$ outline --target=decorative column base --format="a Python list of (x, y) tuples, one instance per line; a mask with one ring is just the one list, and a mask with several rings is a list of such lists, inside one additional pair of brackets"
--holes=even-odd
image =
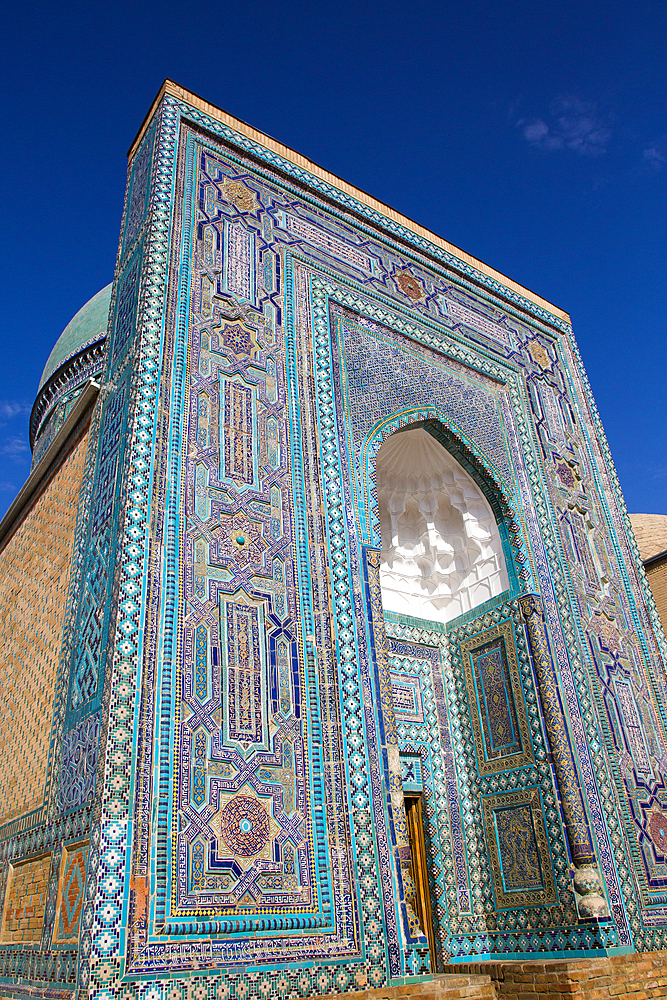
[(595, 864), (579, 864), (575, 869), (573, 880), (577, 909), (580, 919), (604, 919), (609, 917), (610, 913), (601, 878)]

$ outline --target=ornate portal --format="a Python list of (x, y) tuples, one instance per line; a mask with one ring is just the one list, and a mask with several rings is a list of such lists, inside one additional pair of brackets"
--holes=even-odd
[(48, 360), (30, 421), (34, 471), (0, 528), (0, 598), (3, 639), (0, 792), (0, 995), (34, 997), (239, 998), (304, 997), (405, 985), (455, 963), (631, 954), (660, 949), (667, 933), (667, 696), (663, 636), (567, 314), (291, 151), (167, 81), (132, 144), (115, 279), (74, 317)]

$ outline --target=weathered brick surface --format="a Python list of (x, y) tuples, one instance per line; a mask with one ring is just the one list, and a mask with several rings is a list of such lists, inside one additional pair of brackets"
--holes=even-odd
[(0, 662), (0, 691), (2, 695), (2, 712), (0, 716), (0, 824), (28, 812), (41, 804), (44, 792), (56, 677), (61, 649), (71, 555), (76, 524), (77, 508), (87, 444), (87, 435), (74, 448), (18, 526), (0, 554), (0, 634), (3, 638)]
[(8, 880), (0, 939), (4, 943), (14, 943), (40, 940), (42, 932), (51, 867), (51, 855), (47, 854), (9, 868)]
[(322, 1000), (465, 1000), (617, 1000), (667, 1000), (667, 951), (648, 954), (545, 962), (517, 962), (450, 965), (446, 971), (420, 983), (413, 983), (380, 989), (367, 989), (340, 997), (322, 998)]
[(377, 989), (368, 989), (343, 995), (336, 995), (321, 998), (321, 1000), (399, 1000), (404, 997), (413, 1000), (497, 1000), (496, 987), (489, 975), (470, 973), (459, 973), (455, 971), (445, 975), (439, 974), (425, 981)]
[(617, 1000), (651, 1000), (655, 998), (667, 998), (667, 951), (648, 954), (606, 957), (581, 960), (565, 960), (546, 962), (528, 962), (486, 963), (478, 965), (449, 966), (447, 972), (469, 973), (482, 972), (490, 976), (494, 984), (498, 1000)]
[(667, 632), (667, 555), (665, 558), (658, 560), (653, 564), (646, 567), (648, 579), (663, 626)]

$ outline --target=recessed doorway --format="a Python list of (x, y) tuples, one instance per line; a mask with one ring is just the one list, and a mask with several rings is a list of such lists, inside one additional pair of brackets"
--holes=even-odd
[(429, 881), (421, 795), (406, 795), (404, 797), (407, 823), (408, 837), (411, 853), (411, 874), (416, 888), (415, 901), (416, 914), (423, 932), (428, 939), (432, 972), (437, 970), (436, 955)]

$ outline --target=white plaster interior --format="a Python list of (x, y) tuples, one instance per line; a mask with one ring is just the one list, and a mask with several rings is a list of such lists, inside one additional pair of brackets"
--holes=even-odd
[(392, 434), (377, 451), (376, 480), (382, 543), (380, 575), (383, 605), (386, 610), (434, 621), (445, 622), (464, 614), (507, 589), (509, 584), (500, 535), (494, 515), (480, 488), (443, 446), (423, 428), (414, 428)]

